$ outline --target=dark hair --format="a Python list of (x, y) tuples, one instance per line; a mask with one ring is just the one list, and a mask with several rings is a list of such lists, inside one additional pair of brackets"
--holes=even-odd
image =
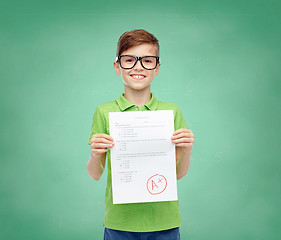
[(134, 30), (123, 33), (119, 39), (117, 47), (117, 51), (116, 56), (118, 56), (122, 54), (125, 51), (132, 47), (137, 46), (141, 44), (146, 43), (155, 45), (156, 51), (156, 56), (159, 56), (159, 46), (158, 39), (152, 34), (142, 29), (136, 29), (138, 30)]

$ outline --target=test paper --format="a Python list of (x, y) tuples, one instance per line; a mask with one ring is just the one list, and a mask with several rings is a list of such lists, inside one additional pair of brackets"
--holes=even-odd
[(113, 204), (135, 203), (144, 202), (173, 201), (178, 199), (177, 194), (176, 166), (175, 151), (175, 144), (172, 143), (171, 138), (174, 131), (174, 119), (172, 110), (159, 110), (157, 111), (142, 111), (120, 112), (109, 112), (109, 118), (110, 136), (112, 136), (115, 144), (111, 151), (111, 164), (112, 180)]

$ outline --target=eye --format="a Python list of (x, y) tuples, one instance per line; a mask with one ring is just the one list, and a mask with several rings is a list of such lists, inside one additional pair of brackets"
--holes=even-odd
[(144, 61), (147, 63), (151, 63), (153, 61), (147, 60)]

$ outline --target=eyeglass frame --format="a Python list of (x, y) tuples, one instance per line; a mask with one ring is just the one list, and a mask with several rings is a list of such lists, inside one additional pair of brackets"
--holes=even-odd
[[(157, 56), (144, 56), (140, 57), (129, 55), (120, 55), (116, 57), (116, 62), (118, 61), (121, 68), (124, 69), (130, 69), (134, 68), (138, 60), (139, 61), (140, 61), (142, 67), (147, 70), (152, 70), (156, 69), (159, 62), (159, 59), (161, 59)], [(124, 57), (122, 56), (127, 56), (132, 57), (136, 59), (135, 62), (131, 68), (124, 68), (121, 64), (121, 60), (120, 62), (121, 57)], [(148, 68), (144, 67), (143, 62), (142, 64), (142, 59), (146, 57), (155, 57), (156, 59), (156, 64), (154, 68)]]

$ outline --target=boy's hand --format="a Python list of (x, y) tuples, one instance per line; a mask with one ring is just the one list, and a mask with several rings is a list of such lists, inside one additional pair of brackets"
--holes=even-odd
[(175, 143), (176, 147), (183, 147), (185, 152), (192, 152), (193, 142), (194, 144), (194, 137), (195, 137), (192, 131), (193, 130), (187, 129), (178, 129), (178, 130), (174, 132), (172, 138), (172, 142)]
[(112, 148), (114, 145), (113, 138), (110, 136), (106, 134), (94, 134), (91, 139), (91, 149), (92, 147), (91, 155), (94, 157), (98, 157), (102, 155), (102, 154), (107, 152), (109, 150), (106, 148)]

